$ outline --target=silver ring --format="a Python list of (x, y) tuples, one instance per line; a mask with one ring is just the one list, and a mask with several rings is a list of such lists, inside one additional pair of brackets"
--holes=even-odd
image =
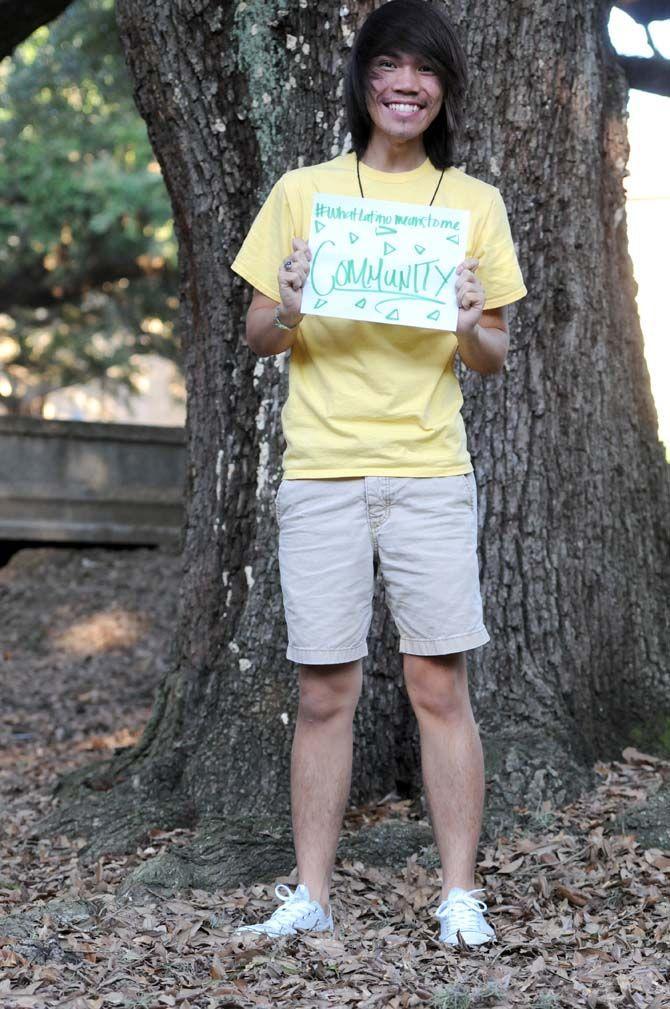
[(289, 259), (284, 262), (284, 269), (288, 271), (290, 271), (292, 267), (293, 263), (292, 259)]

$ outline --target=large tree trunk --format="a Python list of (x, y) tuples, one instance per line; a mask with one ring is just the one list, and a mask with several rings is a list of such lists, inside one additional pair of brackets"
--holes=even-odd
[[(626, 241), (623, 180), (627, 155), (624, 78), (606, 37), (607, 2), (462, 0), (448, 4), (467, 44), (472, 76), (460, 163), (469, 173), (498, 185), (506, 201), (529, 294), (513, 315), (511, 349), (504, 374), (485, 378), (461, 368), (465, 419), (479, 490), (481, 576), (490, 644), (468, 655), (473, 704), (482, 734), (489, 782), (484, 837), (508, 824), (515, 808), (571, 798), (590, 783), (593, 760), (613, 758), (631, 741), (657, 751), (670, 713), (670, 677), (666, 668), (669, 475), (658, 435)], [(97, 835), (93, 852), (122, 844), (111, 825), (133, 823), (130, 842), (154, 824), (215, 823), (222, 816), (272, 818), (286, 828), (289, 806), (289, 760), (297, 698), (296, 666), (285, 658), (286, 639), (277, 563), (274, 497), (281, 469), (280, 409), (286, 395), (289, 354), (258, 360), (242, 340), (248, 292), (228, 266), (270, 184), (287, 168), (330, 158), (347, 144), (340, 78), (353, 31), (374, 4), (259, 0), (230, 4), (118, 0), (119, 25), (140, 108), (172, 199), (181, 263), (181, 328), (188, 393), (188, 488), (179, 619), (168, 674), (142, 741), (100, 773), (75, 776), (69, 783), (111, 789), (93, 803), (75, 797), (58, 821)], [(397, 632), (378, 590), (357, 716), (351, 801), (421, 794), (418, 731), (402, 681)], [(254, 872), (277, 871), (259, 859)]]

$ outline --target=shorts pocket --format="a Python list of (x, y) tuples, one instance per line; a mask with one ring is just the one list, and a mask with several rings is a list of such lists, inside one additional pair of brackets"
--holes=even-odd
[(284, 480), (282, 479), (279, 484), (274, 497), (275, 516), (278, 524), (279, 523), (281, 514), (280, 509), (280, 498), (282, 489), (284, 485)]
[(467, 487), (469, 504), (472, 511), (476, 513), (477, 507), (477, 490), (475, 477), (473, 471), (462, 475), (466, 483)]

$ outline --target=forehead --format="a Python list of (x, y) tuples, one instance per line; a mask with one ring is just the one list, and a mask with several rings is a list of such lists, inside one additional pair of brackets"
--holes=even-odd
[(380, 49), (373, 55), (372, 59), (377, 59), (381, 57), (391, 57), (396, 61), (402, 63), (421, 63), (426, 61), (428, 57), (419, 53), (411, 53), (391, 47), (389, 48)]

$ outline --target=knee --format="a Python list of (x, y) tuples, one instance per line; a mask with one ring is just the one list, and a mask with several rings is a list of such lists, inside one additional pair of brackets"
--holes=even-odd
[(299, 672), (299, 681), (300, 691), (298, 716), (304, 720), (312, 722), (322, 722), (339, 717), (352, 718), (359, 699), (362, 685), (362, 663), (360, 659), (354, 662), (323, 665), (301, 665)]
[(459, 721), (466, 717), (472, 717), (467, 679), (467, 670), (464, 652), (440, 656), (423, 656), (405, 655), (403, 661), (405, 683), (411, 703), (417, 718), (428, 717), (438, 718), (444, 721)]

